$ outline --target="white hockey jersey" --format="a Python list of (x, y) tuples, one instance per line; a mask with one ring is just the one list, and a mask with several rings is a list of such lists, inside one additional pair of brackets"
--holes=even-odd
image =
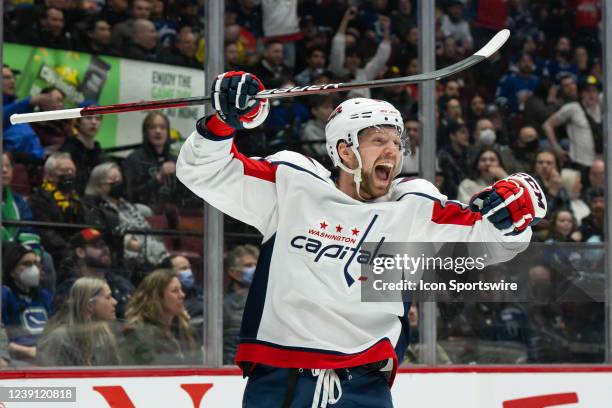
[[(361, 277), (359, 249), (363, 242), (378, 242), (383, 238), (388, 242), (525, 242), (525, 248), (531, 237), (531, 228), (516, 236), (505, 236), (488, 221), (458, 203), (449, 201), (430, 183), (421, 179), (395, 180), (388, 194), (373, 202), (360, 202), (341, 192), (330, 178), (330, 172), (317, 162), (298, 153), (284, 151), (263, 159), (250, 159), (238, 152), (230, 138), (194, 132), (183, 145), (177, 163), (177, 176), (193, 192), (226, 214), (253, 226), (263, 234), (261, 253), (245, 307), (236, 363), (251, 362), (286, 368), (346, 368), (391, 359), (396, 367), (405, 350), (398, 347), (407, 343), (407, 306), (399, 302), (373, 303), (361, 302), (360, 291)], [(505, 259), (511, 259), (517, 252), (515, 243)]]

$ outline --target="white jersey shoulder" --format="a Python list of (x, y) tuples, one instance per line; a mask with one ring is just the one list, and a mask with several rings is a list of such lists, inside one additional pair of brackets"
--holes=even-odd
[(446, 196), (442, 195), (435, 185), (425, 179), (419, 178), (404, 177), (393, 180), (391, 188), (387, 196), (387, 201), (396, 201), (405, 197), (407, 193), (418, 193), (430, 197), (446, 201)]
[(267, 157), (266, 160), (271, 163), (280, 165), (285, 164), (298, 170), (306, 170), (327, 181), (331, 176), (331, 172), (316, 160), (300, 153), (285, 150), (273, 154)]

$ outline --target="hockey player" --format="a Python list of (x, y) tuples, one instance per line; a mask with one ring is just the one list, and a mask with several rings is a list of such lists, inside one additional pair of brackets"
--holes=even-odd
[[(243, 399), (245, 407), (325, 407), (329, 404), (341, 407), (392, 407), (392, 401), (389, 387), (406, 346), (408, 311), (402, 303), (366, 303), (360, 301), (360, 263), (367, 262), (367, 253), (359, 250), (364, 241), (426, 242), (471, 241), (506, 243), (528, 243), (531, 236), (530, 224), (545, 215), (546, 205), (538, 185), (526, 174), (513, 175), (490, 186), (474, 198), (473, 211), (447, 199), (429, 182), (419, 179), (393, 180), (401, 168), (403, 123), (400, 113), (388, 102), (361, 98), (349, 99), (335, 108), (326, 126), (327, 151), (340, 174), (336, 177), (316, 161), (295, 152), (283, 151), (263, 159), (252, 159), (241, 154), (233, 144), (234, 130), (256, 127), (264, 121), (269, 109), (268, 102), (250, 98), (264, 87), (255, 76), (243, 72), (226, 72), (215, 79), (212, 86), (213, 105), (217, 113), (199, 120), (196, 129), (183, 146), (177, 162), (177, 176), (192, 191), (228, 215), (256, 227), (263, 235), (263, 244), (244, 312), (236, 361), (249, 378)], [(510, 249), (506, 260), (518, 252)]]

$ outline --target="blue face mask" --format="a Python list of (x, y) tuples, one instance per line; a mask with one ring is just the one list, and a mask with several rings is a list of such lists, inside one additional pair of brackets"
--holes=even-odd
[(195, 283), (193, 275), (191, 269), (186, 269), (178, 272), (179, 276), (179, 280), (182, 286), (185, 287), (193, 287)]
[(242, 269), (242, 274), (243, 272), (242, 279), (243, 283), (246, 287), (250, 287), (251, 283), (252, 283), (255, 270), (256, 266), (251, 266), (253, 267), (246, 267)]

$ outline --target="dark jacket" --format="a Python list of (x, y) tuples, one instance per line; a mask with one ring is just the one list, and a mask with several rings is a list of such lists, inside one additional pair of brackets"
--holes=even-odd
[(223, 363), (229, 365), (234, 364), (234, 359), (236, 355), (242, 319), (248, 293), (248, 289), (238, 289), (225, 294), (223, 301)]
[(188, 365), (201, 364), (202, 360), (202, 355), (199, 350), (190, 348), (188, 342), (184, 339), (178, 337), (177, 330), (173, 329), (172, 338), (168, 337), (161, 329), (154, 325), (150, 324), (140, 324), (135, 326), (127, 326), (124, 331), (125, 336), (119, 347), (122, 363), (130, 365)]
[(444, 182), (441, 189), (442, 193), (453, 199), (457, 197), (458, 187), (462, 180), (467, 177), (468, 164), (467, 149), (464, 149), (461, 154), (457, 154), (449, 144), (441, 148), (438, 154), (438, 164), (444, 177)]
[(568, 192), (564, 187), (560, 187), (555, 197), (547, 189), (545, 184), (539, 176), (535, 176), (536, 181), (538, 182), (542, 189), (545, 195), (547, 201), (548, 207), (548, 214), (552, 214), (557, 211), (562, 210), (571, 210), (571, 200)]
[(96, 166), (109, 160), (101, 148), (98, 142), (95, 140), (93, 149), (87, 148), (80, 140), (75, 137), (69, 137), (61, 148), (61, 151), (70, 153), (72, 159), (77, 169), (76, 178), (76, 189), (79, 194), (83, 194), (92, 170)]
[(264, 85), (266, 89), (275, 88), (279, 88), (284, 80), (293, 78), (291, 71), (286, 66), (282, 64), (278, 66), (272, 66), (264, 60), (263, 60), (254, 66), (252, 71), (261, 81)]
[(158, 56), (156, 50), (157, 49), (149, 50), (137, 44), (131, 42), (127, 44), (120, 49), (121, 50), (120, 55), (128, 56), (130, 59), (134, 59), (146, 61), (157, 61)]
[(582, 234), (582, 238), (583, 242), (587, 242), (588, 240), (593, 238), (598, 237), (600, 242), (604, 242), (605, 238), (603, 226), (597, 222), (592, 213), (582, 220), (580, 230)]
[[(35, 220), (39, 221), (69, 223), (73, 224), (78, 223), (84, 223), (88, 217), (89, 213), (87, 206), (83, 206), (80, 201), (76, 202), (71, 200), (73, 205), (64, 212), (57, 204), (51, 193), (44, 191), (40, 188), (36, 188), (30, 198), (29, 203)], [(67, 256), (69, 251), (68, 240), (73, 235), (76, 230), (68, 228), (40, 228), (41, 241), (46, 251), (50, 253), (53, 257), (56, 265), (60, 263), (61, 259)]]
[(195, 57), (189, 57), (176, 51), (172, 51), (161, 55), (160, 59), (163, 63), (188, 67), (198, 69), (203, 69), (203, 63), (199, 62)]
[(162, 179), (161, 183), (157, 181), (155, 177), (163, 163), (168, 161), (175, 162), (177, 158), (170, 153), (170, 147), (171, 141), (168, 139), (161, 154), (157, 153), (144, 135), (142, 146), (133, 151), (123, 162), (123, 171), (124, 179), (126, 184), (128, 201), (135, 203), (142, 203), (151, 206), (164, 203), (172, 202), (176, 202), (177, 184), (177, 179), (173, 176), (166, 177)]

